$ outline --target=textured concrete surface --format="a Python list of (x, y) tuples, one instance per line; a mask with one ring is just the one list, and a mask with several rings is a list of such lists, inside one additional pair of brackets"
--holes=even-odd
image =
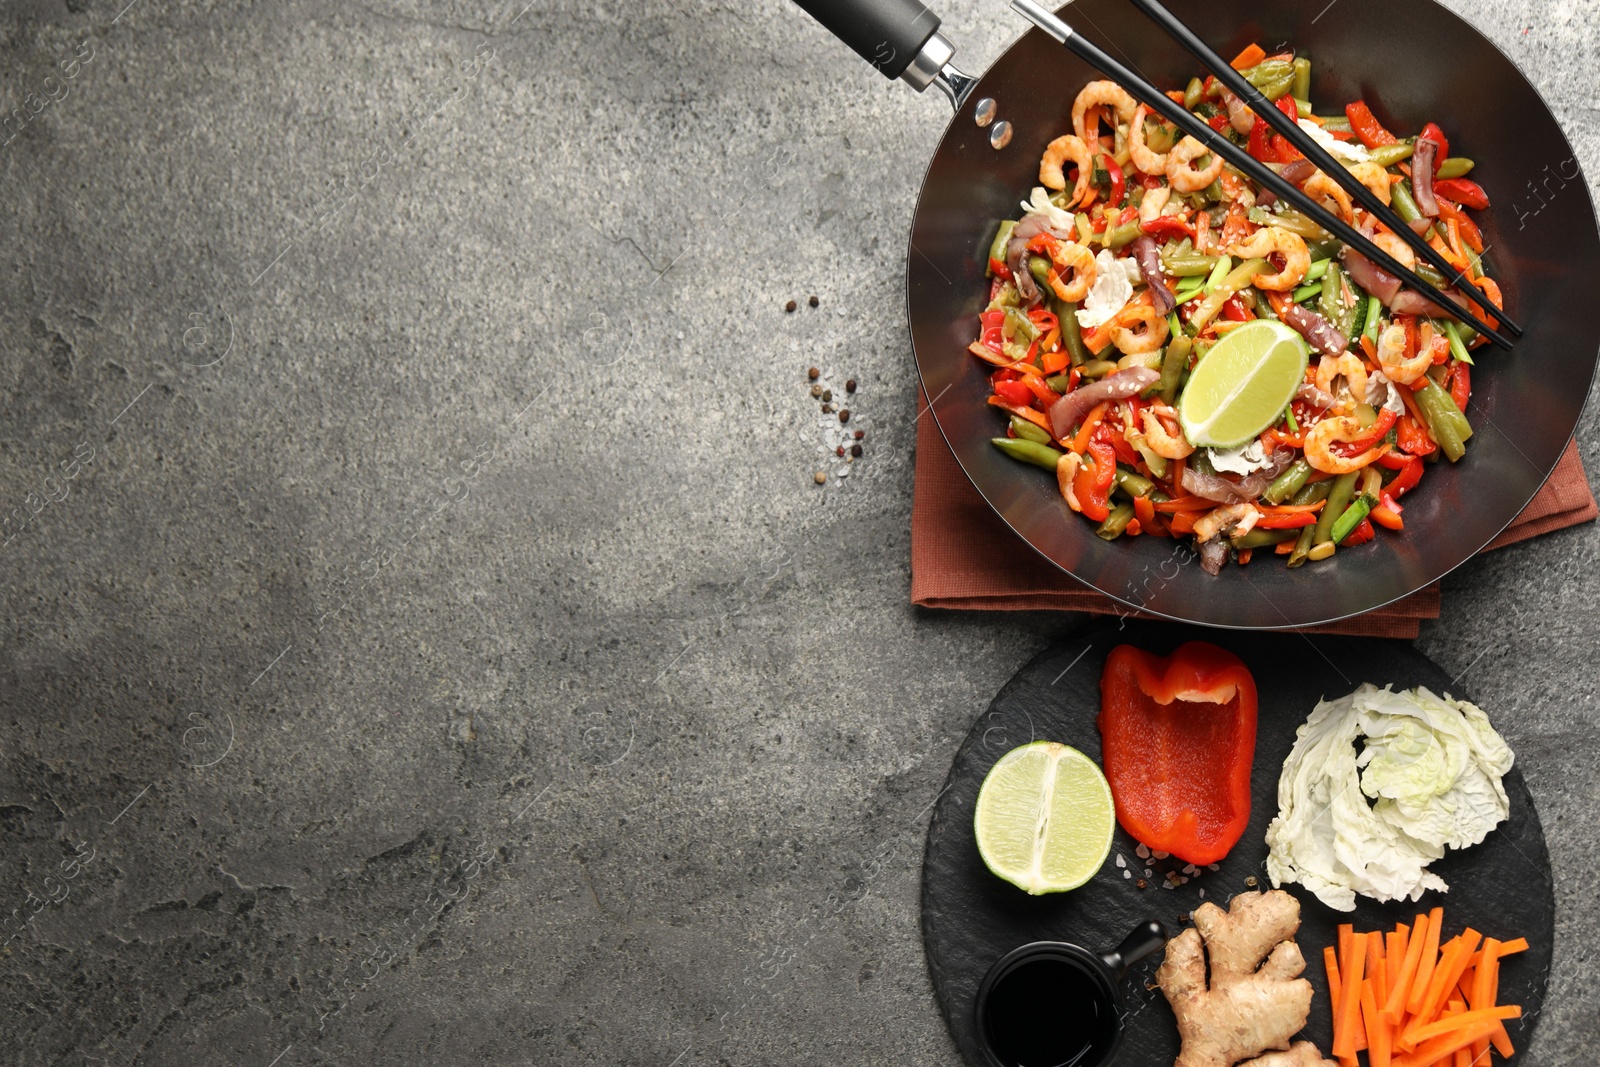
[[(916, 922), (925, 816), (958, 741), (997, 687), (1073, 617), (925, 614), (907, 606), (913, 391), (902, 313), (901, 253), (920, 167), (947, 120), (944, 105), (881, 81), (785, 3), (349, 0), (17, 0), (0, 11), (0, 104), (16, 116), (0, 154), (0, 392), (1, 638), (0, 691), (0, 1063), (41, 1064), (955, 1063), (927, 983)], [(1549, 830), (1560, 916), (1551, 992), (1529, 1064), (1575, 1063), (1600, 1043), (1595, 968), (1600, 664), (1600, 531), (1590, 526), (1494, 554), (1459, 571), (1420, 645), (1493, 711), (1516, 748)], [(1555, 106), (1589, 174), (1600, 174), (1594, 54), (1600, 3), (1473, 3), (1461, 9), (1521, 62)], [(867, 450), (847, 480), (812, 485), (821, 429), (801, 376), (809, 362), (862, 383), (853, 405)], [(943, 5), (967, 66), (983, 68), (1017, 31), (994, 3)]]

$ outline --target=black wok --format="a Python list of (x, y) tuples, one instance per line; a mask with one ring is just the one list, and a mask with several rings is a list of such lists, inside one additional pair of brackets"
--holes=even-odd
[[(1256, 40), (1268, 49), (1288, 44), (1313, 60), (1313, 100), (1326, 109), (1363, 97), (1387, 126), (1411, 133), (1436, 120), (1451, 138), (1452, 154), (1470, 156), (1494, 206), (1480, 215), (1491, 270), (1526, 332), (1511, 353), (1480, 349), (1469, 416), (1476, 432), (1461, 463), (1438, 463), (1405, 501), (1405, 530), (1292, 571), (1270, 555), (1209, 577), (1188, 548), (1152, 536), (1103, 542), (1091, 523), (1068, 511), (1049, 475), (1005, 458), (987, 442), (1004, 428), (1003, 418), (988, 404), (988, 367), (966, 353), (987, 296), (986, 253), (1000, 220), (1019, 216), (1019, 202), (1037, 182), (1038, 158), (1048, 140), (1070, 129), (1070, 108), (1078, 88), (1101, 75), (1036, 29), (1021, 38), (975, 83), (945, 65), (950, 57), (936, 18), (913, 0), (806, 1), (802, 5), (886, 75), (944, 89), (958, 109), (926, 172), (911, 230), (907, 261), (908, 316), (917, 366), (937, 424), (969, 479), (1005, 522), (1050, 563), (1131, 608), (1202, 625), (1265, 629), (1309, 626), (1367, 612), (1425, 587), (1481, 550), (1516, 517), (1548, 477), (1573, 434), (1594, 375), (1597, 353), (1593, 278), (1600, 277), (1600, 232), (1577, 157), (1545, 103), (1517, 67), (1486, 38), (1434, 0), (1222, 0), (1174, 5), (1176, 13), (1225, 56)], [(1181, 88), (1198, 69), (1193, 59), (1124, 0), (1080, 0), (1059, 11), (1068, 24), (1163, 88)], [(996, 100), (998, 118), (1011, 124), (1010, 143), (998, 150), (974, 119), (979, 100)], [(996, 2), (996, 18), (1013, 18)]]

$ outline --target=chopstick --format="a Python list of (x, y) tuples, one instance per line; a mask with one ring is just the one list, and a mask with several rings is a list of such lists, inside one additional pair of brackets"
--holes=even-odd
[(1515, 336), (1523, 334), (1522, 328), (1491, 303), (1474, 282), (1406, 223), (1384, 202), (1246, 79), (1157, 0), (1130, 0), (1133, 4), (1187, 50), (1223, 84), (1316, 166), (1342, 187), (1358, 202), (1438, 270), (1468, 298), (1494, 317), (1503, 329)]
[(1511, 342), (1461, 304), (1449, 299), (1429, 283), (1282, 177), (1183, 108), (1171, 98), (1079, 34), (1033, 0), (1010, 0), (1010, 6), (1040, 29), (1113, 80), (1124, 89), (1277, 196), (1288, 201), (1324, 229), (1422, 293), (1450, 315), (1467, 324), (1502, 349), (1511, 349)]

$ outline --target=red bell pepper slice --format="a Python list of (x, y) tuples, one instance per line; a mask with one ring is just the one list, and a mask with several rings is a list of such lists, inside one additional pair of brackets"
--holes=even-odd
[[(1414, 417), (1408, 414), (1399, 419), (1397, 425), (1397, 442), (1400, 450), (1413, 456), (1426, 456), (1435, 451), (1438, 447), (1421, 423)], [(1396, 469), (1403, 467), (1403, 463), (1397, 465)]]
[(1418, 136), (1418, 140), (1432, 140), (1437, 146), (1434, 162), (1435, 174), (1448, 154), (1448, 141), (1439, 126), (1429, 121)]
[(1318, 521), (1317, 513), (1312, 511), (1299, 511), (1295, 512), (1271, 512), (1263, 514), (1254, 525), (1254, 529), (1293, 529), (1313, 525)]
[(1107, 198), (1107, 207), (1114, 207), (1121, 202), (1125, 195), (1126, 187), (1125, 177), (1121, 168), (1109, 154), (1102, 153), (1099, 159), (1100, 163), (1108, 173), (1110, 183), (1110, 191)]
[(994, 384), (994, 392), (1004, 400), (1016, 407), (1031, 407), (1034, 399), (1034, 393), (1021, 381), (1001, 381)]
[(1358, 100), (1346, 106), (1345, 111), (1353, 129), (1364, 145), (1369, 148), (1396, 143), (1397, 138), (1377, 121), (1364, 101)]
[(1464, 413), (1471, 395), (1471, 386), (1469, 365), (1460, 361), (1455, 361), (1447, 375), (1447, 390), (1458, 408)]
[(986, 311), (980, 314), (981, 329), (980, 342), (997, 353), (1003, 353), (1003, 334), (1004, 312), (999, 309), (991, 311)]
[(1376, 535), (1370, 518), (1365, 518), (1355, 528), (1340, 544), (1341, 547), (1353, 547), (1375, 539)]
[(1187, 642), (1165, 658), (1128, 645), (1116, 646), (1108, 656), (1101, 677), (1101, 707), (1097, 723), (1102, 736), (1102, 764), (1112, 791), (1118, 823), (1139, 842), (1197, 865), (1220, 861), (1243, 835), (1249, 820), (1251, 796), (1250, 781), (1257, 727), (1257, 690), (1248, 668), (1233, 654), (1205, 642)]
[(1420, 458), (1412, 457), (1401, 471), (1399, 475), (1384, 486), (1384, 492), (1391, 497), (1396, 499), (1417, 485), (1423, 475), (1424, 463)]
[(1143, 232), (1152, 236), (1163, 239), (1187, 236), (1193, 238), (1195, 229), (1178, 216), (1159, 216), (1149, 222), (1140, 224)]
[(1110, 444), (1100, 440), (1092, 440), (1085, 451), (1094, 462), (1092, 467), (1086, 464), (1081, 467), (1074, 480), (1074, 494), (1085, 517), (1097, 522), (1102, 522), (1110, 515), (1109, 496), (1115, 476), (1116, 459), (1114, 450)]
[(1334, 445), (1329, 447), (1342, 452), (1345, 456), (1355, 456), (1373, 447), (1395, 426), (1397, 419), (1396, 413), (1387, 409), (1383, 409), (1376, 420), (1360, 438)]
[(989, 260), (989, 268), (992, 275), (1004, 281), (1009, 281), (1012, 277), (1012, 273), (1008, 265), (1002, 260), (991, 257)]
[(1371, 509), (1369, 516), (1372, 521), (1389, 529), (1399, 531), (1405, 527), (1401, 516), (1402, 508), (1393, 498), (1391, 494), (1386, 490), (1381, 495), (1379, 504)]
[(1434, 184), (1434, 192), (1437, 196), (1475, 210), (1486, 209), (1490, 204), (1487, 194), (1479, 184), (1467, 178), (1437, 179)]

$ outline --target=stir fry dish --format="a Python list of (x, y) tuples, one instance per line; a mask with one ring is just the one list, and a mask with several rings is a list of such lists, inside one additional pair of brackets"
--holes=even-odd
[[(1067, 506), (1096, 522), (1102, 539), (1145, 535), (1192, 539), (1209, 574), (1268, 548), (1294, 568), (1375, 539), (1379, 527), (1403, 536), (1402, 499), (1440, 458), (1458, 462), (1473, 431), (1465, 413), (1471, 393), (1472, 351), (1487, 340), (1206, 150), (1111, 82), (1096, 80), (1076, 95), (1071, 132), (1050, 141), (1020, 220), (1002, 222), (989, 253), (990, 297), (971, 353), (993, 366), (990, 404), (1010, 415), (1006, 435), (992, 442), (1010, 457), (1054, 471)], [(1251, 46), (1232, 65), (1500, 307), (1500, 287), (1485, 273), (1483, 235), (1468, 213), (1489, 206), (1470, 159), (1450, 156), (1447, 137), (1434, 122), (1404, 139), (1384, 127), (1364, 101), (1350, 102), (1340, 114), (1317, 114), (1309, 100), (1311, 69), (1308, 59)], [(1168, 94), (1448, 295), (1447, 280), (1211, 76)]]

